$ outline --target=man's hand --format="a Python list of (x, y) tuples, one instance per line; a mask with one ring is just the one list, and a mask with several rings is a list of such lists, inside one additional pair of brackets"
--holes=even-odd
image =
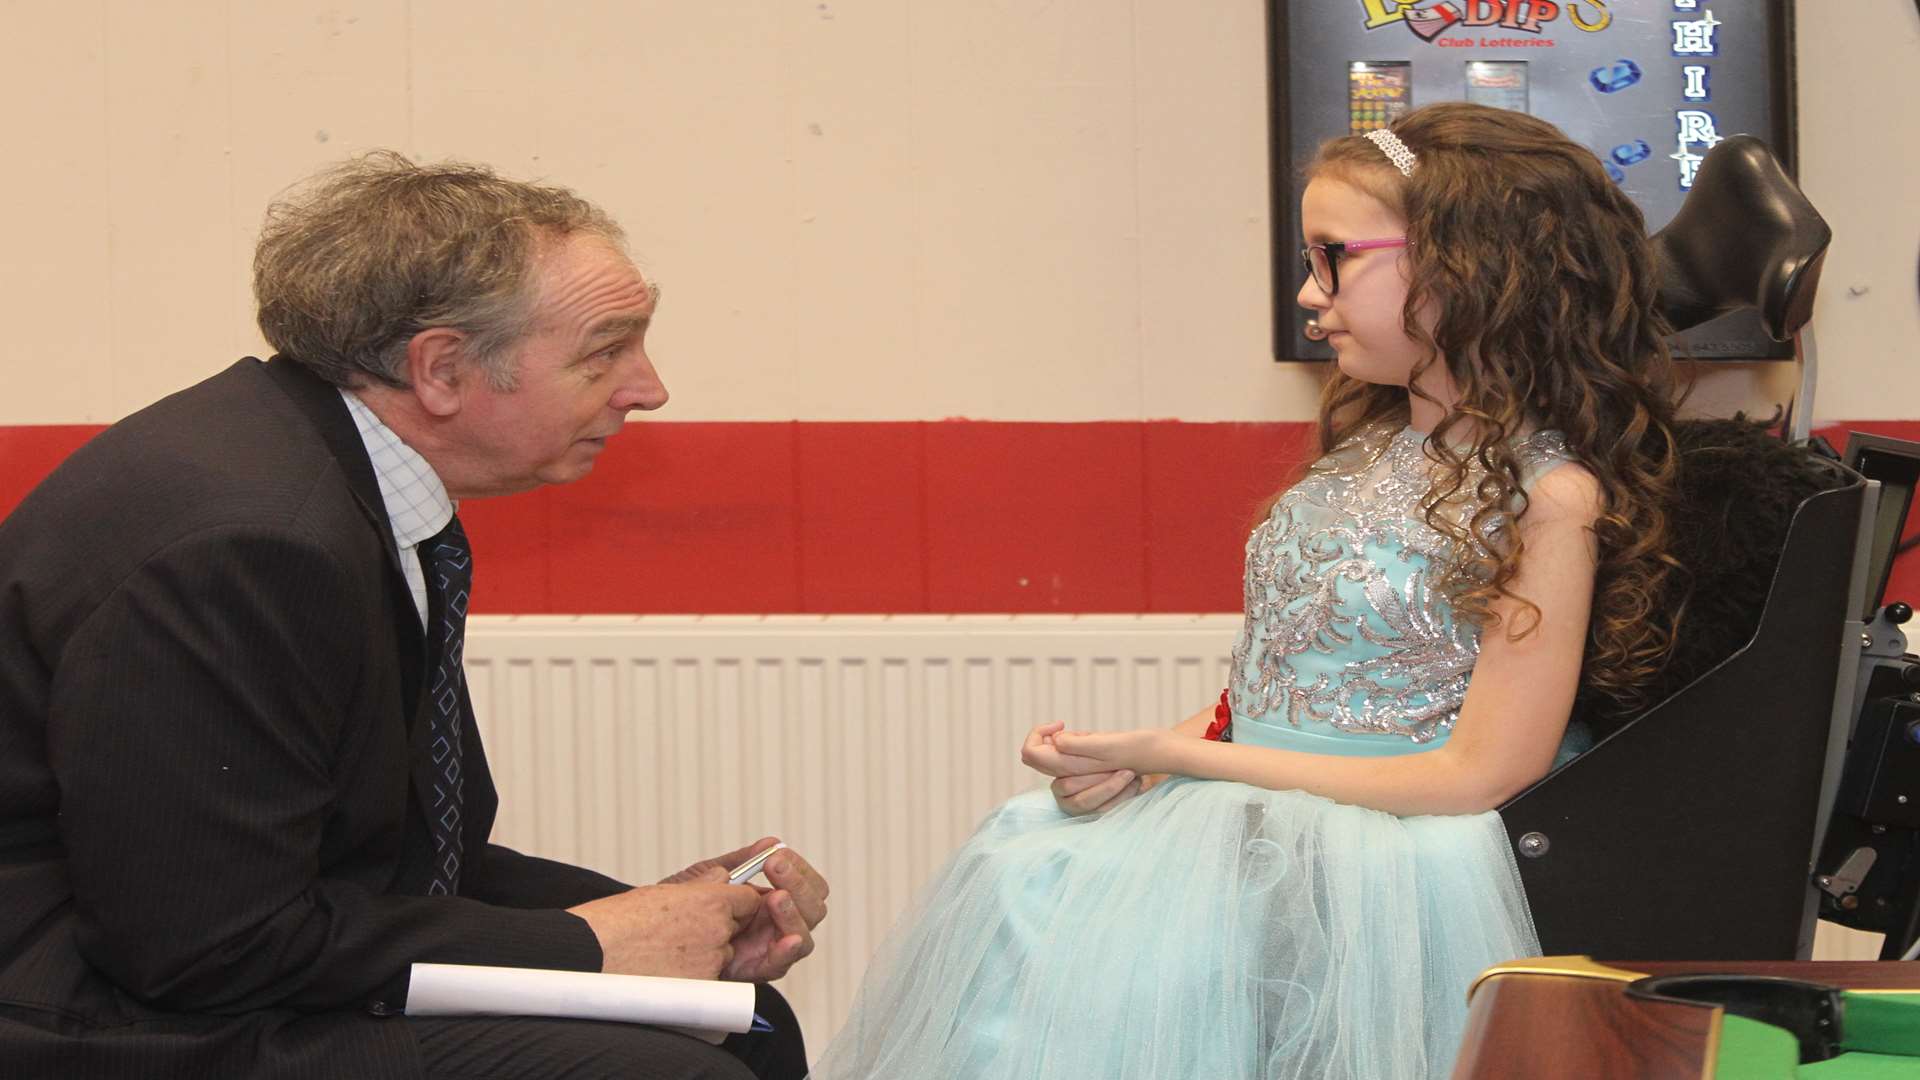
[(723, 873), (717, 883), (678, 883), (639, 887), (566, 909), (589, 924), (603, 951), (602, 972), (707, 979), (718, 978), (735, 958), (735, 937), (754, 920), (761, 907), (761, 896), (753, 887), (727, 885)]
[[(736, 981), (769, 982), (784, 976), (790, 967), (814, 951), (812, 929), (824, 919), (829, 888), (823, 877), (795, 851), (789, 849), (772, 855), (764, 869), (772, 888), (758, 889), (760, 905), (732, 940), (732, 952), (719, 977)], [(670, 877), (666, 882), (725, 883), (729, 869), (780, 841), (767, 836), (743, 848), (695, 864)]]

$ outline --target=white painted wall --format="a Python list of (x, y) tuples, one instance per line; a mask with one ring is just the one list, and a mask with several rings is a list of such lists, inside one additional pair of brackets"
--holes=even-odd
[[(256, 225), (271, 194), (322, 164), (371, 146), (487, 161), (514, 175), (551, 177), (608, 206), (630, 229), (643, 264), (667, 286), (656, 349), (675, 396), (665, 419), (1306, 419), (1313, 411), (1315, 369), (1271, 364), (1263, 0), (996, 0), (580, 0), (550, 5), (466, 0), (166, 0), (0, 0), (0, 124), (9, 165), (0, 171), (8, 254), (0, 263), (0, 424), (107, 422), (261, 347), (251, 323), (247, 267)], [(1899, 105), (1920, 95), (1920, 17), (1909, 0), (1799, 0), (1804, 185), (1837, 229), (1818, 318), (1824, 367), (1818, 414), (1860, 419), (1920, 416), (1920, 307), (1915, 294), (1920, 140)], [(1773, 399), (1791, 385), (1778, 365), (1716, 376), (1709, 399)]]

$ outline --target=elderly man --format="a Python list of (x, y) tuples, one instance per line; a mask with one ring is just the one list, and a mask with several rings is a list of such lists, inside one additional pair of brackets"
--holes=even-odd
[(776, 1029), (710, 1046), (684, 1035), (635, 1025), (523, 1018), (424, 1019), (402, 1016), (411, 962), (486, 964), (767, 982), (810, 951), (828, 888), (797, 852), (779, 851), (766, 866), (771, 890), (728, 884), (725, 867), (774, 842), (768, 838), (641, 888), (487, 843), (497, 804), (459, 665), (472, 561), (455, 504), (583, 477), (631, 411), (658, 409), (668, 398), (644, 345), (658, 295), (622, 251), (622, 232), (605, 214), (565, 190), (509, 181), (475, 166), (424, 167), (381, 153), (338, 167), (270, 211), (254, 265), (260, 326), (279, 355), (248, 360), (125, 419), (75, 454), (0, 525), (0, 1067), (8, 1076), (613, 1077), (799, 1076), (806, 1068), (796, 1022), (775, 993), (761, 986), (758, 1010)]

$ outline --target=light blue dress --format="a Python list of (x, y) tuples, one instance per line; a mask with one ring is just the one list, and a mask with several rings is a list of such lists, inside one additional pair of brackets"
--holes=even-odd
[[(1483, 968), (1539, 949), (1505, 835), (1497, 815), (1400, 817), (1299, 792), (1182, 778), (1169, 781), (1099, 817), (1063, 814), (1044, 789), (1016, 797), (992, 813), (917, 899), (874, 959), (850, 1019), (814, 1070), (814, 1078), (938, 1078), (942, 1080), (1400, 1078), (1447, 1075), (1464, 1026), (1467, 987)], [(1432, 476), (1419, 431), (1385, 428), (1365, 432), (1319, 462), (1279, 502), (1247, 542), (1245, 625), (1233, 652), (1230, 697), (1233, 741), (1327, 754), (1374, 756), (1428, 751), (1447, 741), (1479, 650), (1477, 629), (1455, 619), (1433, 576), (1451, 548), (1418, 509)], [(1524, 483), (1566, 458), (1563, 441), (1549, 431), (1519, 444)]]

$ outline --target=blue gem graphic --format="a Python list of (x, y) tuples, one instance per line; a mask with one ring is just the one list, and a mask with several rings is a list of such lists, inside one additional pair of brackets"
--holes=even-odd
[(1610, 65), (1594, 68), (1589, 75), (1590, 83), (1601, 93), (1614, 93), (1637, 84), (1642, 78), (1641, 68), (1632, 60), (1623, 58)]
[(1630, 166), (1647, 159), (1652, 153), (1650, 146), (1643, 139), (1615, 146), (1609, 153), (1614, 162), (1622, 166)]
[(1624, 172), (1617, 166), (1610, 162), (1603, 162), (1607, 173), (1612, 180), (1617, 184), (1624, 184), (1626, 177)]

